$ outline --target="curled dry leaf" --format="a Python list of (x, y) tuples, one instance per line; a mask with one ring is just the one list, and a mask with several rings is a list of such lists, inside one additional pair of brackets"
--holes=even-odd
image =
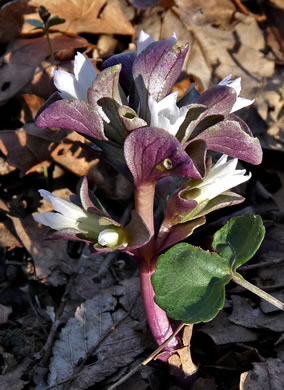
[[(274, 62), (266, 58), (262, 51), (265, 47), (265, 43), (262, 31), (253, 17), (240, 14), (235, 14), (235, 25), (229, 24), (232, 19), (235, 7), (228, 1), (222, 2), (223, 8), (228, 10), (228, 15), (224, 18), (229, 29), (225, 30), (226, 25), (222, 26), (222, 20), (217, 12), (218, 8), (215, 9), (215, 1), (205, 2), (189, 1), (177, 0), (175, 10), (186, 27), (193, 35), (194, 41), (187, 69), (187, 73), (192, 74), (202, 81), (203, 87), (207, 88), (210, 85), (209, 72), (214, 70), (217, 78), (221, 80), (229, 74), (242, 77), (243, 94), (248, 97), (254, 97), (257, 90), (263, 87), (263, 78), (272, 76), (274, 69)], [(200, 70), (196, 64), (205, 63)], [(226, 17), (231, 14), (230, 18)]]
[[(35, 10), (41, 5), (47, 7), (52, 15), (57, 15), (64, 18), (66, 22), (54, 27), (56, 30), (73, 34), (84, 33), (90, 33), (97, 34), (102, 33), (111, 34), (132, 35), (134, 31), (132, 26), (122, 11), (119, 0), (83, 0), (85, 1), (77, 0), (29, 0), (28, 5), (34, 9), (34, 13), (25, 14), (25, 19), (38, 19), (38, 15)], [(26, 33), (30, 32), (31, 28), (27, 24), (23, 26), (23, 32)]]
[(30, 359), (27, 358), (13, 370), (3, 375), (0, 375), (0, 388), (4, 390), (9, 389), (18, 390), (22, 390), (27, 382), (24, 378), (24, 374), (26, 374), (28, 367), (31, 363)]
[(19, 169), (22, 175), (31, 173), (43, 166), (49, 166), (52, 161), (60, 165), (69, 171), (79, 176), (83, 176), (88, 174), (91, 168), (97, 164), (98, 160), (89, 155), (89, 151), (83, 150), (81, 144), (86, 142), (85, 138), (77, 133), (66, 130), (53, 130), (45, 128), (39, 128), (31, 123), (24, 126), (24, 128), (16, 130), (3, 130), (0, 134), (0, 150), (7, 158), (9, 164)]
[[(127, 315), (127, 312), (121, 309), (115, 310), (119, 299), (116, 295), (116, 289), (111, 288), (102, 292), (95, 297), (86, 301), (80, 306), (77, 309), (74, 317), (68, 320), (53, 348), (53, 356), (50, 363), (49, 385), (53, 385), (69, 378), (74, 374), (77, 374), (70, 387), (73, 390), (83, 390), (94, 384), (99, 382), (116, 371), (120, 367), (125, 366), (132, 362), (135, 357), (143, 351), (141, 337), (134, 329), (138, 322)], [(93, 356), (95, 363), (85, 365), (81, 371), (76, 369), (85, 358)], [(117, 320), (122, 322), (114, 328), (113, 327)], [(62, 388), (59, 384), (56, 389), (61, 390)]]
[[(22, 90), (33, 78), (36, 67), (45, 59), (50, 55), (48, 44), (46, 38), (42, 37), (43, 38), (25, 39), (17, 40), (9, 45), (4, 55), (0, 59), (0, 102), (4, 102)], [(52, 44), (54, 52), (58, 51), (62, 49), (87, 47), (88, 43), (84, 38), (77, 37), (79, 38), (61, 35), (56, 35), (52, 37)]]
[(279, 390), (283, 388), (284, 378), (284, 363), (279, 359), (273, 359), (271, 358), (266, 361), (259, 363), (253, 363), (253, 369), (249, 371), (242, 374), (240, 381), (240, 390), (268, 390), (266, 389), (275, 390)]
[(233, 311), (229, 318), (229, 320), (235, 324), (243, 326), (249, 328), (264, 329), (268, 329), (277, 332), (284, 332), (284, 312), (275, 313), (272, 320), (270, 315), (264, 314), (259, 307), (253, 308), (251, 302), (246, 298), (242, 297), (235, 295), (237, 296), (232, 296), (233, 306)]

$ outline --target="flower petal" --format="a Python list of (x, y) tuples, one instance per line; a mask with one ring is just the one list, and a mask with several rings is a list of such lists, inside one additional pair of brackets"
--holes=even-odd
[(184, 121), (187, 114), (187, 108), (185, 107), (179, 108), (176, 103), (177, 99), (177, 93), (175, 92), (170, 94), (158, 102), (156, 102), (150, 94), (148, 100), (149, 108), (151, 115), (151, 127), (162, 128), (167, 131), (171, 134), (176, 135), (181, 125)]
[(138, 37), (137, 44), (137, 55), (138, 55), (152, 43), (156, 41), (154, 39), (153, 37), (142, 30), (141, 30)]
[(57, 213), (51, 212), (45, 212), (47, 213), (42, 213), (34, 215), (33, 217), (35, 221), (41, 224), (49, 227), (55, 230), (61, 230), (65, 229), (72, 228), (77, 230), (77, 224), (75, 219), (67, 217), (68, 216)]
[(70, 218), (82, 218), (86, 217), (86, 213), (83, 210), (83, 209), (71, 202), (67, 200), (59, 198), (48, 191), (47, 191), (43, 189), (39, 190), (40, 195), (47, 201), (52, 204), (54, 210), (62, 214), (64, 214)]
[(54, 73), (54, 83), (59, 92), (61, 97), (64, 99), (72, 98), (76, 98), (79, 99), (75, 87), (75, 83), (76, 81), (74, 75), (62, 70), (55, 70)]

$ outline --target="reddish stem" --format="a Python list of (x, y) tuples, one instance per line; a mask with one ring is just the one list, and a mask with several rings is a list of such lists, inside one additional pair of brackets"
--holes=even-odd
[[(158, 345), (160, 345), (173, 334), (173, 330), (168, 318), (166, 312), (162, 309), (155, 303), (154, 298), (155, 294), (152, 286), (151, 279), (152, 274), (155, 270), (156, 265), (156, 261), (149, 262), (139, 259), (140, 280), (141, 286), (141, 291), (149, 326), (154, 337)], [(179, 341), (177, 336), (170, 341), (164, 349), (164, 351), (172, 351), (176, 350), (179, 346)]]

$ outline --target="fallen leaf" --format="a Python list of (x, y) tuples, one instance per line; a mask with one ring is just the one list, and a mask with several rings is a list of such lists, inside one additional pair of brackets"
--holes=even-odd
[(215, 343), (217, 345), (222, 345), (234, 343), (243, 343), (255, 341), (257, 340), (257, 334), (243, 326), (234, 325), (228, 320), (228, 316), (225, 311), (221, 311), (216, 318), (208, 323), (204, 323), (201, 327), (198, 332), (204, 333), (211, 337), (211, 338)]
[[(55, 30), (73, 34), (86, 33), (98, 34), (102, 33), (109, 34), (132, 35), (134, 30), (131, 24), (122, 12), (119, 0), (84, 0), (83, 2), (80, 0), (62, 0), (59, 2), (56, 0), (30, 0), (28, 4), (31, 7), (36, 8), (42, 5), (48, 8), (52, 16), (57, 15), (65, 19), (65, 23), (58, 25), (54, 27)], [(25, 20), (32, 19), (39, 19), (37, 12), (24, 15)], [(27, 33), (31, 31), (31, 26), (27, 25), (23, 25), (23, 33)]]
[(19, 241), (15, 236), (15, 235), (11, 233), (11, 232), (8, 228), (5, 223), (1, 222), (0, 223), (0, 247), (5, 248), (11, 248), (18, 247), (22, 247), (22, 245)]
[[(218, 2), (219, 8), (217, 8), (216, 1), (204, 2), (177, 0), (175, 10), (183, 23), (192, 34), (195, 39), (192, 50), (196, 50), (192, 54), (187, 69), (187, 73), (192, 74), (201, 79), (204, 88), (208, 88), (210, 81), (207, 66), (211, 71), (211, 79), (213, 75), (220, 80), (232, 73), (234, 77), (241, 76), (243, 89), (242, 94), (247, 97), (254, 97), (256, 92), (263, 87), (263, 78), (272, 76), (274, 69), (274, 62), (266, 58), (262, 52), (265, 44), (264, 42), (263, 33), (253, 17), (234, 13), (235, 9), (234, 5), (230, 1)], [(205, 72), (203, 77), (195, 62), (199, 63), (205, 61), (204, 68)], [(232, 19), (233, 13), (235, 16), (235, 21), (232, 26)], [(218, 13), (218, 9), (220, 10), (220, 15), (225, 15), (222, 20)], [(194, 48), (195, 44), (199, 46), (200, 50)], [(225, 31), (224, 26), (228, 26)]]
[(22, 390), (27, 382), (24, 378), (24, 374), (26, 373), (27, 369), (31, 362), (30, 359), (27, 358), (13, 370), (3, 375), (0, 375), (0, 388), (4, 390), (12, 389), (15, 390)]
[(28, 12), (27, 0), (22, 1), (11, 1), (3, 5), (0, 10), (0, 43), (6, 43), (13, 40), (19, 36), (21, 32), (24, 21), (24, 16), (23, 18), (24, 12)]
[(66, 278), (65, 274), (72, 274), (76, 261), (69, 256), (67, 252), (67, 241), (61, 241), (45, 240), (49, 229), (36, 223), (30, 214), (26, 217), (22, 218), (18, 218), (11, 216), (15, 229), (20, 240), (24, 246), (31, 255), (33, 259), (35, 270), (35, 277), (42, 282), (47, 282), (55, 286), (66, 284)]
[(263, 313), (259, 307), (254, 308), (251, 303), (249, 299), (235, 295), (237, 296), (232, 296), (233, 307), (233, 311), (229, 318), (229, 320), (235, 324), (240, 325), (247, 328), (262, 329), (267, 329), (271, 330), (275, 332), (284, 332), (284, 312), (279, 312), (272, 315), (268, 315)]
[(98, 164), (98, 159), (94, 159), (94, 155), (87, 150), (83, 149), (81, 145), (87, 142), (85, 138), (77, 133), (66, 130), (55, 130), (44, 128), (38, 128), (32, 123), (28, 123), (22, 129), (14, 130), (3, 130), (0, 134), (0, 150), (6, 156), (9, 164), (19, 169), (22, 175), (34, 172), (39, 168), (43, 166), (49, 166), (52, 161), (60, 165), (69, 171), (79, 176), (87, 175), (92, 168)]
[[(132, 362), (137, 355), (143, 351), (141, 337), (134, 329), (138, 322), (128, 317), (123, 309), (115, 309), (118, 303), (119, 298), (115, 295), (115, 289), (112, 288), (103, 292), (95, 297), (86, 301), (77, 308), (74, 318), (69, 319), (66, 325), (62, 330), (58, 340), (54, 343), (53, 354), (50, 364), (49, 385), (54, 385), (59, 382), (69, 378), (76, 372), (76, 368), (89, 354), (96, 361), (83, 367), (76, 376), (69, 389), (78, 390), (86, 389), (90, 386), (101, 381), (107, 376), (111, 375), (119, 368), (127, 365)], [(113, 327), (117, 321), (122, 321), (120, 325)], [(56, 389), (61, 390), (62, 386), (58, 385)]]
[(284, 363), (280, 359), (276, 359), (269, 358), (265, 362), (257, 363), (253, 363), (253, 369), (247, 372), (242, 374), (240, 385), (240, 390), (279, 390), (283, 388), (284, 378)]
[(0, 324), (5, 324), (8, 320), (9, 315), (12, 313), (12, 308), (8, 306), (3, 306), (5, 305), (0, 304)]
[[(4, 102), (23, 89), (33, 78), (36, 67), (45, 59), (50, 55), (50, 53), (47, 41), (45, 37), (39, 38), (17, 40), (8, 45), (8, 46), (5, 54), (0, 57), (0, 102)], [(86, 40), (79, 37), (77, 38), (69, 36), (59, 35), (58, 34), (51, 37), (52, 46), (54, 52), (62, 49), (86, 47), (88, 44)]]

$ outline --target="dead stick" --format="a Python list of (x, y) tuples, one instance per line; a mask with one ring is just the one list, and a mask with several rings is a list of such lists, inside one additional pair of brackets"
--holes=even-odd
[(182, 322), (179, 326), (171, 336), (152, 353), (149, 357), (139, 364), (132, 369), (129, 373), (124, 376), (118, 381), (110, 387), (109, 386), (108, 390), (113, 390), (124, 382), (136, 372), (137, 372), (140, 367), (146, 365), (160, 353), (164, 348), (181, 330), (186, 324)]

